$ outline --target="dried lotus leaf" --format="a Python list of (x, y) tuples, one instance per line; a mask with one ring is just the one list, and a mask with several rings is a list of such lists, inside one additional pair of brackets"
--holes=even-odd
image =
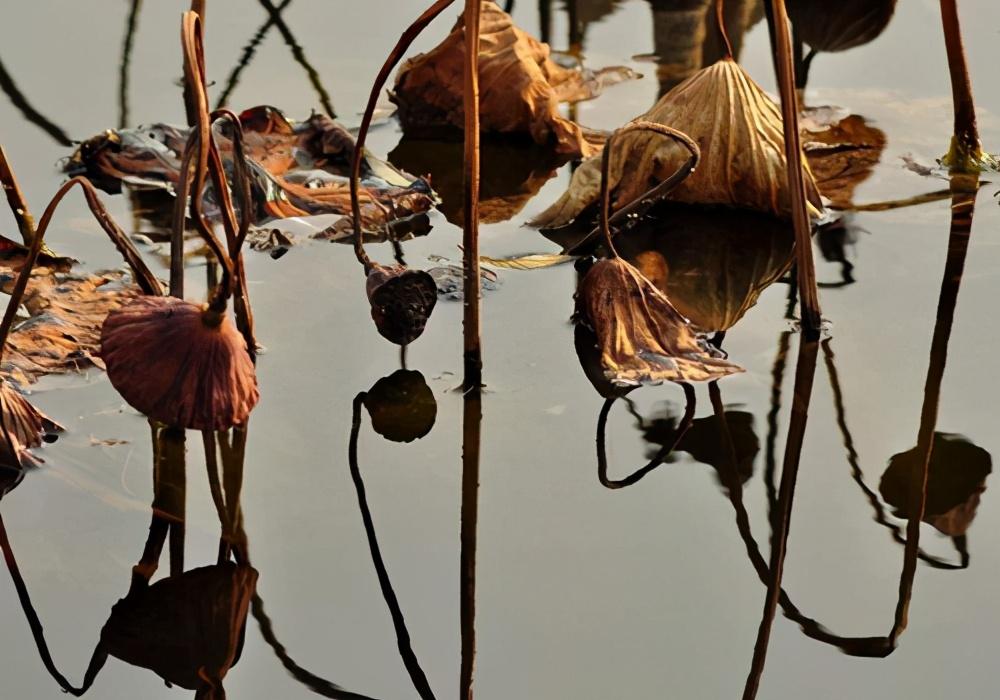
[(39, 460), (28, 451), (41, 446), (46, 435), (62, 430), (60, 426), (47, 416), (36, 409), (6, 380), (0, 379), (0, 428), (2, 432), (0, 443), (0, 466), (7, 468), (20, 469), (35, 465)]
[[(491, 0), (483, 0), (481, 8), (479, 73), (480, 83), (480, 128), (485, 133), (527, 136), (540, 145), (551, 146), (556, 152), (569, 158), (588, 157), (600, 151), (604, 137), (560, 116), (558, 108), (560, 102), (594, 97), (597, 88), (606, 83), (583, 71), (563, 68), (551, 60), (549, 47), (515, 26), (510, 16)], [(399, 116), (404, 132), (412, 136), (440, 137), (442, 131), (455, 131), (464, 128), (463, 112), (464, 21), (461, 17), (452, 32), (433, 50), (409, 60), (399, 71), (391, 98), (399, 107)]]
[[(671, 126), (690, 136), (702, 150), (702, 159), (696, 171), (669, 193), (669, 200), (695, 204), (718, 205), (762, 211), (786, 217), (790, 215), (790, 190), (788, 186), (782, 120), (779, 108), (732, 59), (724, 59), (699, 72), (672, 90), (639, 120)], [(680, 144), (648, 132), (636, 131), (621, 136), (612, 160), (609, 174), (615, 208), (619, 208), (637, 199), (657, 184), (669, 178), (687, 159), (688, 153)], [(600, 190), (600, 157), (593, 157), (584, 162), (575, 172), (566, 193), (531, 223), (537, 227), (553, 228), (569, 224), (587, 208), (597, 203)], [(818, 210), (822, 208), (819, 191), (808, 166), (803, 165), (808, 201)]]
[(595, 331), (601, 353), (601, 361), (607, 378), (616, 384), (633, 385), (667, 381), (682, 382), (710, 381), (743, 371), (740, 367), (727, 361), (722, 354), (696, 335), (688, 323), (661, 292), (634, 267), (620, 258), (597, 261), (584, 277), (577, 295), (577, 317)]

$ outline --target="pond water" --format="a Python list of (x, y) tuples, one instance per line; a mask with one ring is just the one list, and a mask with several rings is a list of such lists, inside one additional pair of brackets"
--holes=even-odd
[[(436, 400), (436, 422), (426, 438), (406, 444), (386, 441), (363, 419), (358, 457), (378, 542), (417, 659), (436, 698), (454, 697), (460, 688), (463, 604), (475, 603), (475, 692), (482, 698), (739, 698), (750, 667), (767, 589), (748, 555), (742, 513), (766, 560), (791, 411), (800, 337), (787, 317), (789, 285), (775, 282), (726, 336), (725, 349), (747, 372), (721, 381), (716, 396), (698, 385), (695, 426), (673, 459), (630, 488), (609, 491), (598, 478), (595, 431), (604, 402), (580, 368), (570, 321), (578, 272), (566, 265), (535, 271), (500, 270), (498, 286), (482, 299), (486, 390), (478, 407), (460, 395), (462, 303), (442, 298), (422, 338), (408, 349), (407, 366), (423, 374)], [(257, 366), (262, 398), (248, 428), (242, 508), (260, 595), (279, 641), (297, 666), (365, 697), (415, 697), (377, 577), (347, 457), (354, 397), (400, 367), (399, 351), (373, 329), (357, 264), (347, 246), (307, 241), (278, 259), (248, 251), (247, 266), (262, 355)], [(844, 638), (888, 636), (896, 613), (904, 555), (905, 511), (880, 499), (892, 489), (889, 459), (917, 446), (927, 375), (943, 368), (941, 298), (947, 316), (958, 275), (945, 264), (963, 237), (951, 237), (950, 197), (911, 207), (849, 214), (847, 233), (817, 237), (815, 250), (828, 339), (820, 349), (792, 512), (783, 587), (801, 613)], [(923, 524), (906, 629), (885, 659), (851, 656), (778, 612), (758, 697), (772, 699), (989, 697), (995, 690), (1000, 608), (994, 598), (1000, 567), (1000, 509), (982, 464), (1000, 450), (992, 351), (1000, 342), (994, 316), (1000, 277), (996, 184), (980, 190), (948, 344), (936, 424), (941, 437), (930, 485), (980, 475), (961, 500), (975, 522)], [(153, 481), (148, 423), (123, 403), (102, 372), (39, 382), (31, 400), (68, 429), (40, 452), (46, 462), (3, 499), (0, 512), (56, 664), (79, 684), (112, 606), (125, 595), (149, 528)], [(120, 56), (129, 3), (119, 0), (70, 3), (41, 0), (0, 9), (0, 63), (32, 107), (54, 126), (43, 130), (9, 99), (0, 96), (0, 135), (31, 204), (39, 211), (61, 182), (57, 162), (72, 151), (52, 134), (79, 140), (119, 124)], [(873, 172), (854, 192), (855, 203), (895, 200), (949, 187), (905, 169), (903, 155), (930, 165), (947, 150), (951, 129), (950, 91), (937, 0), (904, 0), (884, 33), (862, 47), (815, 57), (806, 103), (846, 107), (885, 132), (887, 143)], [(652, 107), (661, 91), (653, 56), (675, 41), (668, 15), (684, 2), (515, 2), (516, 23), (564, 51), (578, 41), (587, 66), (627, 65), (644, 74), (574, 108), (577, 121), (610, 130)], [(355, 126), (377, 68), (420, 3), (384, 0), (351, 3), (295, 0), (281, 14), (346, 125)], [(178, 29), (183, 2), (143, 3), (125, 88), (129, 124), (184, 121)], [(613, 406), (606, 428), (610, 475), (621, 477), (647, 461), (683, 409), (683, 393), (673, 385), (641, 388)], [(236, 109), (270, 103), (299, 118), (320, 107), (319, 97), (278, 30), (269, 29), (228, 100)], [(62, 693), (41, 662), (9, 576), (0, 576), (0, 698), (59, 698)], [(1000, 149), (1000, 97), (995, 80), (1000, 4), (968, 0), (960, 4), (984, 145)], [(313, 694), (303, 672), (289, 674), (251, 617), (241, 658), (225, 678), (229, 698), (305, 698)], [(256, 3), (209, 3), (206, 53), (213, 100), (268, 13)], [(558, 251), (560, 246), (522, 225), (565, 191), (570, 165), (556, 171), (510, 220), (482, 226), (481, 252), (492, 257)], [(193, 568), (215, 561), (219, 530), (197, 434), (188, 436), (186, 564)], [(92, 269), (120, 264), (76, 194), (50, 233), (50, 245)], [(89, 692), (94, 698), (185, 697), (148, 670), (111, 659)], [(461, 230), (434, 211), (431, 234), (403, 244), (408, 263), (423, 269), (461, 260)], [(775, 91), (765, 22), (757, 22), (743, 36), (741, 64), (766, 90)], [(373, 129), (368, 146), (383, 156), (396, 148), (402, 133), (390, 120)], [(735, 489), (725, 434), (714, 417), (712, 399), (725, 407), (743, 487)], [(424, 51), (443, 39), (459, 11), (450, 9), (416, 43)], [(477, 555), (474, 592), (460, 578), (463, 544)], [(127, 196), (104, 197), (120, 222), (135, 221)], [(736, 216), (717, 229), (729, 237), (755, 225)], [(705, 269), (737, 271), (747, 261), (731, 254)], [(684, 269), (699, 290), (714, 285), (693, 263)], [(487, 152), (484, 168), (507, 166), (501, 149)], [(148, 641), (165, 633), (150, 621), (140, 634)], [(665, 253), (671, 267), (687, 265), (677, 248)], [(389, 246), (370, 246), (380, 260), (391, 260)]]

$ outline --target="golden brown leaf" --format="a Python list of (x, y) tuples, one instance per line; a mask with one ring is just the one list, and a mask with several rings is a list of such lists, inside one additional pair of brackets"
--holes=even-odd
[[(583, 72), (564, 68), (551, 60), (549, 47), (517, 27), (509, 16), (493, 0), (482, 0), (479, 70), (480, 84), (480, 122), (482, 132), (527, 136), (540, 145), (549, 146), (566, 157), (586, 157), (598, 152), (603, 141), (601, 135), (587, 130), (560, 115), (557, 107), (561, 101), (586, 99), (594, 96), (594, 87), (601, 83)], [(443, 131), (463, 129), (463, 106), (464, 21), (460, 18), (452, 32), (433, 50), (409, 60), (399, 71), (391, 99), (399, 106), (399, 117), (405, 132), (410, 135), (440, 136)]]
[(880, 160), (886, 144), (886, 136), (881, 130), (870, 125), (860, 115), (850, 115), (835, 123), (803, 131), (803, 147), (821, 193), (830, 200), (832, 209), (845, 209), (852, 206), (855, 188), (869, 177)]
[(620, 258), (597, 261), (585, 277), (577, 293), (577, 316), (595, 331), (601, 351), (601, 361), (608, 379), (615, 383), (629, 385), (668, 381), (681, 382), (709, 381), (743, 371), (740, 367), (726, 360), (693, 332), (686, 320), (673, 306), (664, 294), (631, 265)]
[[(702, 160), (696, 171), (670, 193), (669, 199), (687, 203), (719, 205), (763, 211), (786, 217), (791, 212), (781, 115), (777, 106), (749, 76), (731, 59), (724, 59), (699, 72), (672, 90), (638, 120), (662, 124), (682, 131), (696, 141), (702, 152)], [(676, 172), (688, 157), (688, 152), (676, 142), (648, 132), (636, 131), (622, 135), (611, 163), (610, 181), (616, 209), (630, 203)], [(597, 202), (600, 189), (601, 158), (595, 157), (586, 161), (576, 170), (566, 193), (531, 223), (539, 227), (554, 228), (568, 224)], [(816, 208), (823, 207), (811, 173), (804, 167), (809, 202)]]
[(35, 465), (40, 460), (30, 453), (29, 449), (41, 446), (44, 436), (60, 430), (60, 426), (35, 408), (6, 380), (0, 379), (0, 439), (0, 466), (18, 468), (22, 468)]

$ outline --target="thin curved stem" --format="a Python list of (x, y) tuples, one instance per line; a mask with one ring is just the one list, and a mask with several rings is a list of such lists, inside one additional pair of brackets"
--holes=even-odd
[(596, 442), (598, 463), (598, 479), (605, 488), (616, 490), (630, 486), (638, 482), (663, 463), (678, 446), (693, 423), (696, 406), (696, 397), (693, 385), (681, 384), (684, 390), (686, 402), (684, 414), (676, 429), (672, 440), (663, 446), (646, 465), (636, 470), (623, 479), (613, 480), (608, 477), (608, 463), (606, 451), (606, 425), (610, 411), (618, 397), (613, 397), (606, 400), (598, 417)]
[(724, 0), (716, 0), (715, 5), (715, 10), (720, 34), (726, 50), (726, 58), (733, 59), (734, 55), (733, 47), (727, 32), (725, 20), (724, 7)]
[(43, 213), (35, 236), (14, 286), (0, 326), (0, 358), (2, 358), (6, 342), (25, 292), (33, 269), (44, 243), (44, 238), (56, 209), (64, 197), (73, 186), (78, 185), (83, 189), (86, 201), (96, 219), (120, 252), (132, 271), (135, 281), (145, 294), (158, 295), (162, 293), (160, 285), (131, 242), (104, 207), (91, 183), (85, 177), (76, 177), (64, 183), (57, 191)]
[(412, 648), (410, 637), (401, 608), (395, 593), (384, 561), (382, 557), (358, 462), (358, 442), (362, 418), (361, 413), (366, 395), (363, 391), (355, 397), (352, 407), (352, 425), (349, 444), (349, 468), (356, 491), (360, 510), (372, 560), (377, 576), (384, 601), (388, 607), (397, 638), (397, 646), (406, 669), (417, 692), (423, 700), (435, 700), (435, 696)]
[(35, 234), (35, 223), (26, 200), (11, 166), (2, 144), (0, 144), (0, 186), (4, 190), (8, 203), (17, 223), (24, 245), (30, 246)]
[[(651, 201), (664, 197), (681, 183), (696, 169), (701, 157), (700, 148), (688, 135), (671, 127), (653, 122), (638, 120), (630, 123), (615, 131), (609, 138), (602, 153), (600, 202), (601, 206), (599, 225), (571, 247), (571, 252), (586, 244), (596, 235), (602, 234), (611, 257), (615, 259), (618, 255), (612, 240), (611, 224), (624, 219), (637, 212)], [(610, 162), (613, 145), (622, 134), (637, 130), (648, 130), (673, 139), (687, 149), (690, 155), (687, 161), (667, 179), (620, 209), (613, 215), (611, 214), (610, 193)]]
[(356, 140), (352, 161), (350, 181), (350, 191), (355, 240), (354, 247), (357, 259), (363, 265), (366, 276), (374, 265), (364, 250), (359, 195), (361, 164), (364, 154), (366, 140), (381, 92), (392, 71), (423, 29), (455, 1), (453, 0), (437, 0), (434, 4), (418, 17), (416, 21), (404, 31), (380, 70), (372, 87)]

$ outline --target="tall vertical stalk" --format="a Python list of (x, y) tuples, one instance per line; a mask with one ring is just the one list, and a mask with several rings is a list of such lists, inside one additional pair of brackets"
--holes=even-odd
[(463, 424), (462, 485), (460, 572), (460, 615), (461, 637), (460, 700), (472, 700), (475, 668), (476, 644), (476, 559), (477, 547), (482, 410), (481, 395), (475, 391), (464, 398)]
[(464, 340), (464, 391), (479, 393), (482, 382), (482, 357), (480, 307), (481, 277), (479, 258), (480, 133), (479, 116), (479, 56), (481, 0), (465, 0), (465, 33), (464, 114), (464, 218), (463, 240), (464, 256), (463, 274), (464, 284), (464, 313), (463, 318)]
[(954, 117), (954, 132), (950, 150), (944, 161), (954, 172), (971, 172), (978, 171), (983, 154), (979, 136), (972, 88), (962, 36), (956, 0), (940, 0), (940, 6), (945, 43), (953, 95)]
[(795, 74), (788, 18), (784, 0), (771, 0), (768, 5), (769, 15), (772, 24), (776, 66), (780, 91), (788, 181), (791, 197), (791, 206), (797, 253), (797, 273), (800, 301), (802, 331), (807, 339), (818, 340), (822, 321), (815, 274), (811, 236), (811, 224), (803, 175), (802, 155), (798, 122), (798, 103), (795, 85)]

